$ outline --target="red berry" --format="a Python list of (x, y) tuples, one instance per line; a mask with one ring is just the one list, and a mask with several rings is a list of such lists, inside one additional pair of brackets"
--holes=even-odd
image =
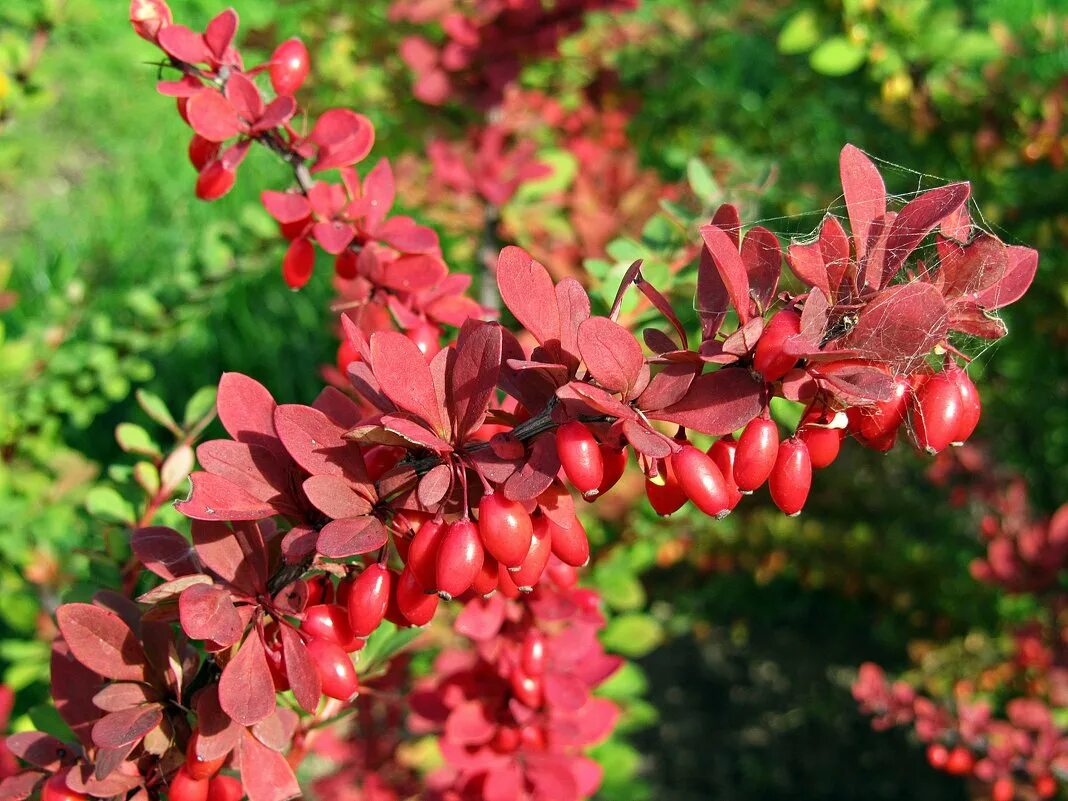
[(348, 365), (360, 359), (360, 356), (354, 344), (346, 337), (341, 342), (338, 349), (336, 357), (336, 364), (339, 371), (344, 375), (347, 371)]
[(198, 172), (202, 171), (206, 165), (213, 161), (218, 154), (221, 146), (219, 142), (212, 142), (194, 133), (191, 139), (188, 148), (188, 155), (191, 163)]
[(482, 566), (484, 559), (484, 552), (478, 527), (469, 519), (462, 519), (454, 522), (448, 526), (440, 541), (436, 563), (436, 580), (438, 594), (446, 600), (460, 596), (471, 587)]
[(911, 420), (917, 443), (920, 448), (931, 454), (939, 452), (951, 444), (956, 437), (964, 415), (964, 404), (958, 385), (945, 373), (939, 373), (930, 377), (916, 393), (912, 407)]
[(797, 437), (808, 447), (813, 468), (825, 468), (835, 461), (840, 451), (843, 429), (834, 429), (812, 425), (802, 425), (797, 432)]
[(551, 554), (552, 532), (553, 524), (546, 516), (537, 516), (533, 524), (533, 532), (527, 555), (522, 562), (518, 570), (512, 572), (512, 580), (521, 591), (531, 591), (541, 578)]
[(567, 590), (575, 587), (578, 582), (578, 572), (576, 567), (563, 563), (558, 557), (550, 560), (546, 573), (555, 585), (561, 589)]
[(1001, 777), (994, 782), (992, 789), (992, 801), (1012, 801), (1015, 796), (1015, 785), (1011, 778), (1007, 777)]
[(84, 794), (69, 789), (66, 783), (66, 773), (53, 775), (46, 781), (41, 790), (41, 801), (84, 801), (89, 797)]
[(304, 286), (310, 278), (314, 269), (315, 255), (314, 246), (307, 238), (297, 238), (291, 242), (283, 258), (282, 266), (284, 280), (291, 289), (298, 289)]
[(437, 592), (437, 555), (442, 537), (448, 525), (440, 520), (431, 520), (422, 524), (411, 541), (408, 552), (407, 563), (408, 568), (424, 590)]
[(931, 743), (927, 749), (927, 758), (930, 765), (936, 769), (943, 769), (948, 761), (949, 753), (948, 749), (943, 745), (939, 743)]
[(381, 623), (385, 616), (393, 583), (394, 575), (386, 566), (376, 563), (367, 567), (353, 582), (349, 591), (347, 603), (349, 624), (354, 637), (367, 638)]
[(195, 194), (200, 200), (211, 201), (223, 196), (231, 190), (236, 180), (236, 174), (234, 170), (227, 168), (219, 159), (208, 163), (199, 172), (195, 188)]
[(742, 494), (738, 488), (734, 476), (734, 468), (738, 444), (732, 437), (729, 436), (716, 440), (707, 452), (716, 464), (723, 476), (726, 483), (730, 507), (733, 510), (741, 500)]
[(472, 588), (476, 593), (486, 598), (498, 589), (498, 575), (500, 567), (498, 562), (493, 556), (486, 554), (481, 568), (473, 583)]
[(405, 455), (404, 449), (393, 446), (377, 445), (369, 448), (363, 453), (365, 466), (368, 476), (372, 481), (376, 481), (395, 466), (400, 459)]
[(957, 746), (950, 751), (945, 765), (945, 770), (952, 775), (962, 776), (970, 773), (974, 764), (974, 758), (971, 752), (966, 748), (962, 746)]
[(739, 439), (734, 461), (734, 479), (739, 490), (744, 493), (749, 493), (759, 488), (769, 477), (775, 464), (779, 446), (779, 436), (777, 424), (766, 415), (755, 418), (748, 423)]
[(310, 66), (309, 52), (302, 41), (296, 38), (292, 38), (283, 42), (277, 47), (272, 55), (269, 68), (270, 81), (275, 92), (279, 95), (292, 95), (300, 88), (308, 74)]
[(197, 745), (199, 738), (199, 731), (195, 730), (187, 743), (185, 769), (193, 779), (208, 779), (218, 773), (225, 761), (225, 756), (209, 760), (200, 759), (197, 755)]
[(525, 674), (522, 670), (518, 668), (512, 671), (510, 682), (514, 695), (519, 702), (532, 709), (538, 708), (542, 701), (542, 682), (537, 678)]
[(556, 444), (561, 465), (568, 480), (585, 497), (594, 497), (597, 493), (604, 475), (604, 464), (599, 444), (588, 427), (578, 421), (571, 421), (559, 427), (556, 432)]
[(806, 444), (795, 437), (783, 441), (780, 445), (777, 459), (769, 481), (769, 488), (773, 500), (780, 510), (790, 516), (798, 515), (806, 503), (811, 485), (812, 471), (811, 459)]
[(504, 597), (513, 600), (518, 599), (522, 594), (512, 578), (512, 573), (506, 569), (503, 565), (498, 565), (498, 589)]
[(441, 349), (440, 341), (441, 329), (430, 323), (420, 323), (407, 331), (406, 335), (417, 347), (421, 351), (428, 361), (434, 357)]
[(314, 606), (319, 604), (332, 602), (334, 594), (334, 586), (329, 576), (325, 574), (320, 574), (305, 580), (307, 588), (308, 594), (305, 607)]
[(551, 550), (559, 560), (571, 567), (583, 567), (588, 563), (590, 555), (590, 547), (587, 534), (580, 520), (576, 517), (572, 517), (569, 525), (565, 527), (546, 517), (548, 531), (550, 532)]
[(1039, 798), (1045, 799), (1053, 797), (1057, 791), (1057, 780), (1051, 775), (1045, 774), (1035, 779), (1035, 790)]
[(511, 568), (518, 567), (526, 557), (530, 548), (532, 533), (531, 517), (520, 503), (507, 499), (501, 489), (491, 494), (483, 495), (478, 508), (478, 527), (485, 549), (500, 562)]
[(655, 479), (647, 477), (645, 483), (646, 494), (652, 507), (656, 513), (662, 516), (668, 516), (672, 514), (685, 504), (687, 497), (675, 477), (670, 458), (659, 463), (659, 474)]
[(731, 506), (726, 481), (713, 460), (707, 454), (686, 442), (681, 450), (670, 457), (675, 475), (683, 492), (696, 507), (709, 516), (720, 518), (729, 514)]
[(781, 379), (797, 363), (797, 357), (783, 354), (783, 345), (787, 339), (800, 333), (800, 315), (793, 310), (785, 309), (775, 314), (765, 327), (755, 348), (753, 364), (755, 370), (763, 375), (765, 380), (771, 382)]
[(494, 751), (503, 754), (511, 754), (515, 752), (520, 744), (520, 734), (518, 728), (511, 726), (500, 726), (497, 730), (490, 744)]
[(207, 801), (209, 785), (208, 779), (196, 779), (191, 776), (184, 765), (172, 778), (169, 786), (168, 797), (169, 801)]
[(951, 444), (959, 445), (968, 440), (978, 425), (981, 415), (981, 400), (977, 389), (965, 371), (956, 365), (952, 365), (946, 372), (951, 381), (956, 384), (961, 397), (962, 408), (960, 421)]
[(533, 628), (527, 634), (522, 644), (520, 662), (523, 671), (529, 676), (538, 677), (544, 673), (547, 660), (545, 635)]
[(211, 779), (209, 783), (207, 801), (241, 801), (244, 795), (244, 791), (241, 782), (235, 778), (230, 776), (220, 775)]
[(610, 490), (619, 480), (625, 471), (628, 460), (628, 453), (626, 448), (618, 448), (601, 443), (600, 448), (603, 466), (603, 474), (602, 479), (597, 489), (596, 495), (600, 496)]
[(347, 701), (357, 694), (359, 687), (358, 679), (352, 662), (348, 654), (336, 643), (322, 639), (312, 639), (306, 643), (306, 647), (321, 682), (323, 694), (331, 698)]
[(895, 433), (905, 419), (911, 387), (907, 377), (894, 377), (892, 397), (884, 401), (879, 401), (869, 406), (855, 407), (859, 433), (866, 441), (884, 441), (888, 435)]
[(437, 594), (427, 592), (416, 577), (409, 566), (402, 571), (397, 581), (397, 586), (395, 595), (397, 608), (405, 621), (414, 626), (423, 626), (429, 623), (437, 608), (439, 599)]
[(355, 639), (349, 623), (349, 611), (344, 607), (337, 604), (319, 604), (305, 609), (301, 629), (312, 638), (325, 640), (334, 643), (347, 652), (352, 652), (359, 649), (360, 645)]

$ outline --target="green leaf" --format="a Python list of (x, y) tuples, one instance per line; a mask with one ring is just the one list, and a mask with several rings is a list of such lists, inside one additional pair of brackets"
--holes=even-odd
[(822, 74), (830, 76), (844, 76), (857, 70), (865, 61), (867, 57), (867, 50), (862, 46), (853, 43), (843, 36), (837, 36), (823, 42), (810, 56), (810, 63), (813, 69)]
[(637, 664), (627, 662), (597, 689), (595, 695), (617, 701), (624, 701), (640, 697), (648, 690), (648, 680), (643, 670)]
[(183, 424), (186, 428), (190, 428), (207, 415), (212, 412), (215, 403), (217, 391), (216, 386), (207, 386), (200, 389), (190, 398), (185, 407), (183, 418)]
[(131, 524), (135, 521), (135, 514), (132, 505), (123, 498), (114, 488), (107, 486), (102, 486), (93, 488), (87, 495), (85, 505), (91, 515), (110, 521)]
[(385, 664), (393, 656), (414, 640), (421, 633), (421, 629), (415, 628), (408, 628), (400, 629), (388, 621), (384, 621), (380, 626), (368, 639), (367, 644), (360, 652), (359, 661), (357, 665), (358, 673), (365, 676)]
[(712, 174), (704, 162), (696, 158), (691, 158), (687, 164), (687, 179), (691, 189), (698, 198), (708, 205), (714, 205), (722, 196), (722, 191)]
[(116, 429), (116, 440), (124, 451), (154, 458), (160, 458), (162, 454), (160, 449), (152, 439), (150, 434), (141, 426), (129, 422), (119, 424)]
[(140, 388), (135, 392), (137, 401), (141, 407), (151, 419), (173, 432), (178, 432), (179, 428), (171, 413), (162, 399), (156, 395)]
[[(31, 708), (28, 712), (28, 717), (36, 730), (50, 734), (64, 741), (74, 741), (73, 733), (54, 707), (50, 705), (40, 705)], [(20, 725), (18, 730), (26, 730), (30, 727), (24, 728)]]
[(637, 658), (646, 655), (658, 646), (664, 639), (663, 629), (660, 623), (650, 615), (633, 613), (621, 616), (609, 622), (601, 637), (604, 646), (610, 650), (632, 658)]
[(160, 475), (158, 470), (154, 464), (145, 461), (141, 461), (134, 465), (133, 472), (133, 477), (146, 493), (153, 496), (159, 491), (160, 485)]
[(820, 40), (820, 34), (819, 25), (816, 13), (811, 9), (805, 9), (793, 15), (779, 33), (777, 44), (778, 49), (781, 53), (792, 55), (804, 53), (816, 47)]
[(623, 611), (628, 611), (641, 608), (645, 604), (646, 596), (643, 586), (635, 577), (621, 568), (598, 570), (596, 577), (596, 584), (600, 591), (605, 602), (612, 608)]

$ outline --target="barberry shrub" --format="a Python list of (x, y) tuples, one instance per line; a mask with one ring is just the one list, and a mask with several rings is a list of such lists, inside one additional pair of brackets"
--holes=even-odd
[[(310, 71), (311, 53), (296, 39), (281, 43), (267, 62), (247, 67), (235, 41), (238, 14), (224, 10), (200, 33), (174, 21), (163, 0), (132, 0), (134, 30), (160, 49), (173, 78), (158, 83), (190, 128), (197, 197), (212, 201), (228, 192), (250, 147), (263, 145), (292, 168), (294, 187), (264, 191), (262, 201), (288, 244), (282, 263), (283, 280), (296, 289), (311, 279), (318, 249), (332, 257), (335, 273), (355, 286), (340, 364), (349, 386), (325, 388), (312, 405), (279, 403), (256, 379), (232, 371), (220, 380), (216, 410), (228, 437), (200, 443), (189, 496), (175, 506), (190, 522), (191, 539), (171, 527), (143, 526), (130, 539), (138, 563), (160, 580), (136, 598), (103, 589), (90, 602), (61, 605), (52, 660), (52, 696), (77, 743), (29, 732), (8, 739), (9, 749), (31, 766), (0, 784), (0, 797), (169, 799), (283, 801), (301, 793), (294, 772), (316, 731), (361, 701), (362, 683), (389, 672), (396, 645), (373, 646), (376, 630), (426, 626), (444, 602), (462, 606), (454, 627), (474, 648), (439, 655), (429, 675), (407, 688), (411, 715), (391, 725), (438, 734), (446, 765), (426, 781), (430, 798), (568, 801), (595, 793), (601, 773), (582, 751), (610, 734), (619, 711), (591, 693), (620, 666), (596, 640), (604, 621), (596, 592), (575, 585), (591, 554), (574, 495), (593, 502), (610, 491), (630, 461), (643, 472), (652, 508), (667, 516), (689, 502), (712, 518), (724, 517), (764, 482), (784, 514), (800, 514), (817, 470), (831, 464), (846, 436), (880, 452), (905, 439), (929, 453), (966, 441), (979, 419), (978, 397), (955, 341), (1006, 334), (994, 312), (1024, 296), (1038, 265), (1035, 251), (1005, 244), (970, 220), (968, 183), (940, 186), (898, 204), (867, 155), (847, 144), (840, 161), (849, 228), (829, 215), (811, 240), (785, 243), (762, 225), (744, 229), (737, 208), (725, 204), (695, 235), (696, 296), (671, 299), (631, 265), (611, 306), (600, 309), (574, 277), (555, 281), (543, 265), (515, 245), (500, 250), (495, 269), (496, 290), (519, 329), (511, 331), (466, 294), (471, 278), (448, 269), (435, 231), (406, 216), (390, 216), (396, 192), (389, 161), (358, 169), (374, 145), (370, 119), (344, 107), (310, 116), (295, 97)], [(628, 292), (637, 292), (664, 321), (637, 334), (619, 319)], [(767, 412), (776, 397), (804, 406), (797, 430), (781, 432)], [(680, 321), (679, 303), (696, 308), (701, 330), (689, 331)], [(461, 19), (449, 36), (500, 44), (468, 35)], [(423, 94), (443, 79), (423, 76)]]

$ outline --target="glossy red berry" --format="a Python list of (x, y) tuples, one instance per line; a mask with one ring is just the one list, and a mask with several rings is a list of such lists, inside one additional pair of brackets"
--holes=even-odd
[(549, 519), (543, 515), (535, 518), (533, 526), (533, 532), (528, 552), (517, 571), (512, 572), (512, 580), (520, 590), (525, 592), (533, 590), (542, 576), (551, 554), (552, 532), (553, 525)]
[(522, 644), (520, 658), (520, 664), (524, 672), (529, 676), (536, 677), (543, 675), (547, 661), (547, 648), (545, 635), (537, 629), (532, 629), (526, 635)]
[(720, 518), (729, 514), (731, 507), (727, 484), (721, 472), (710, 456), (687, 442), (681, 450), (670, 457), (675, 475), (683, 492), (696, 507), (709, 516)]
[(407, 337), (413, 342), (428, 361), (441, 350), (440, 338), (442, 330), (432, 323), (421, 323), (406, 331)]
[(283, 42), (277, 47), (272, 55), (269, 68), (269, 75), (271, 84), (275, 92), (279, 95), (292, 95), (300, 88), (309, 73), (310, 61), (308, 50), (301, 40), (294, 37)]
[(931, 766), (936, 769), (943, 769), (948, 761), (949, 755), (948, 749), (943, 745), (939, 743), (933, 743), (928, 746), (926, 754), (928, 761)]
[(339, 700), (349, 700), (355, 696), (359, 688), (358, 679), (351, 658), (340, 646), (328, 640), (312, 639), (306, 643), (306, 648), (321, 682), (323, 695)]
[(561, 526), (549, 518), (545, 518), (550, 537), (552, 553), (562, 562), (566, 565), (573, 568), (583, 567), (589, 562), (590, 548), (588, 537), (584, 527), (578, 517), (572, 517), (567, 527)]
[(408, 552), (407, 561), (408, 568), (424, 590), (437, 592), (437, 557), (441, 539), (448, 525), (442, 520), (431, 520), (422, 524), (411, 541)]
[(1035, 778), (1035, 791), (1039, 798), (1044, 799), (1052, 798), (1057, 792), (1057, 780), (1051, 775), (1045, 774)]
[(898, 376), (893, 381), (893, 393), (889, 399), (866, 406), (856, 407), (856, 415), (859, 433), (865, 440), (880, 441), (896, 431), (905, 419), (911, 387), (907, 378)]
[(1003, 776), (996, 780), (992, 787), (991, 795), (992, 801), (1013, 801), (1015, 794), (1015, 785), (1011, 778)]
[(734, 460), (734, 479), (741, 493), (750, 493), (763, 485), (770, 475), (775, 464), (779, 446), (779, 436), (777, 424), (767, 416), (758, 416), (748, 423), (739, 439)]
[(645, 483), (646, 494), (652, 507), (656, 513), (662, 516), (670, 516), (685, 504), (687, 497), (677, 481), (671, 463), (671, 459), (667, 459), (659, 463), (658, 475), (654, 478), (647, 477)]
[(366, 638), (380, 625), (385, 616), (393, 583), (394, 575), (386, 566), (376, 563), (369, 566), (356, 578), (348, 592), (347, 603), (349, 624), (353, 637)]
[(209, 201), (217, 199), (228, 193), (232, 188), (236, 179), (235, 171), (225, 166), (221, 160), (214, 160), (206, 164), (199, 172), (195, 187), (196, 197), (202, 200)]
[(945, 770), (952, 775), (962, 776), (970, 773), (974, 765), (974, 758), (971, 752), (966, 748), (962, 746), (958, 746), (950, 750), (945, 766)]
[(185, 769), (189, 774), (191, 778), (198, 780), (211, 778), (221, 769), (225, 761), (225, 756), (209, 760), (204, 760), (197, 756), (197, 746), (199, 739), (199, 731), (195, 730), (187, 743)]
[(964, 409), (963, 399), (956, 383), (945, 373), (939, 373), (930, 377), (916, 393), (911, 410), (911, 422), (918, 446), (928, 453), (934, 454), (949, 446), (955, 439), (960, 428)]
[(312, 606), (305, 609), (301, 630), (312, 638), (326, 640), (337, 645), (347, 652), (353, 652), (360, 647), (354, 636), (349, 623), (349, 611), (343, 606), (331, 603)]
[(734, 467), (737, 450), (737, 442), (729, 435), (715, 441), (707, 452), (716, 464), (725, 480), (731, 509), (733, 510), (742, 499), (742, 494), (738, 488), (734, 476)]
[(336, 356), (336, 365), (338, 369), (342, 374), (346, 374), (348, 365), (360, 359), (360, 356), (355, 346), (346, 338), (341, 341)]
[(489, 554), (486, 554), (481, 568), (472, 585), (472, 590), (483, 597), (487, 597), (493, 594), (497, 590), (499, 581), (498, 576), (500, 566), (496, 559)]
[(209, 783), (207, 801), (241, 801), (244, 795), (243, 786), (239, 780), (230, 776), (220, 775), (211, 779)]
[(314, 246), (307, 238), (297, 238), (291, 242), (283, 258), (282, 268), (284, 280), (291, 289), (298, 289), (304, 286), (310, 278), (314, 269), (315, 255)]
[(556, 444), (561, 465), (568, 480), (584, 497), (594, 497), (597, 493), (604, 475), (604, 464), (599, 444), (588, 427), (579, 421), (571, 421), (559, 427), (556, 432)]
[(507, 499), (501, 489), (489, 494), (483, 495), (478, 508), (478, 527), (485, 549), (495, 558), (507, 567), (518, 567), (525, 559), (530, 546), (533, 529), (530, 516), (520, 503)]
[[(168, 790), (168, 801), (207, 801), (209, 786), (209, 781), (205, 779), (194, 779), (184, 766), (172, 777)], [(42, 801), (46, 800), (42, 796)]]
[(89, 796), (67, 788), (65, 773), (52, 775), (43, 785), (41, 791), (41, 801), (86, 801)]
[(504, 597), (513, 600), (518, 599), (522, 594), (512, 577), (512, 572), (507, 570), (503, 565), (498, 565), (498, 589)]
[(802, 425), (797, 432), (797, 436), (808, 448), (813, 468), (820, 469), (827, 467), (834, 462), (839, 454), (844, 429), (835, 429), (813, 425)]
[(438, 594), (446, 600), (460, 596), (470, 589), (483, 564), (484, 552), (478, 526), (468, 519), (461, 519), (450, 524), (443, 534), (439, 545), (436, 564), (436, 581)]
[(428, 593), (417, 579), (409, 566), (402, 571), (396, 583), (396, 589), (395, 596), (397, 608), (404, 620), (414, 626), (423, 626), (428, 624), (433, 617), (440, 599), (436, 593)]
[(518, 668), (512, 671), (510, 682), (513, 693), (519, 702), (532, 709), (536, 709), (541, 705), (542, 697), (542, 683), (540, 679), (526, 674)]
[(601, 443), (600, 448), (603, 466), (603, 475), (595, 495), (601, 496), (615, 486), (625, 471), (628, 460), (628, 453), (626, 448), (618, 448)]
[(753, 363), (754, 369), (762, 375), (766, 381), (772, 382), (781, 379), (797, 363), (797, 357), (784, 354), (783, 347), (786, 340), (800, 333), (800, 316), (796, 311), (785, 309), (778, 312), (769, 320), (756, 345)]
[(946, 370), (947, 376), (957, 387), (961, 397), (961, 411), (960, 420), (951, 443), (958, 446), (968, 440), (978, 425), (981, 415), (981, 400), (977, 389), (965, 371), (958, 366), (953, 365)]
[(790, 516), (798, 515), (805, 504), (811, 487), (812, 469), (810, 456), (806, 444), (795, 437), (783, 441), (779, 446), (778, 457), (769, 480), (769, 488), (773, 500), (780, 510)]

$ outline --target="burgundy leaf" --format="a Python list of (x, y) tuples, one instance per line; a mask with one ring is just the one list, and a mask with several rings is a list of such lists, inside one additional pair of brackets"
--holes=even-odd
[(225, 713), (220, 705), (218, 693), (219, 685), (215, 684), (207, 687), (197, 695), (197, 721), (199, 734), (197, 740), (197, 756), (203, 760), (213, 760), (223, 757), (236, 747), (244, 730)]
[(1038, 264), (1038, 252), (1030, 248), (1011, 245), (1008, 249), (1008, 264), (1004, 275), (997, 284), (984, 290), (976, 299), (979, 305), (987, 309), (999, 309), (1017, 301), (1026, 293), (1036, 275)]
[(221, 709), (235, 722), (244, 726), (250, 726), (264, 719), (274, 711), (276, 705), (275, 692), (262, 641), (258, 634), (254, 633), (247, 637), (234, 657), (224, 668), (219, 684), (218, 697)]
[(820, 343), (827, 326), (830, 305), (828, 297), (821, 290), (815, 289), (809, 293), (802, 310), (800, 334), (808, 342), (817, 347)]
[(761, 412), (764, 384), (753, 379), (747, 369), (725, 368), (696, 377), (688, 393), (678, 402), (661, 410), (648, 413), (650, 418), (676, 423), (692, 430), (712, 436), (722, 436), (740, 428)]
[(300, 795), (301, 791), (291, 768), (283, 755), (264, 746), (247, 730), (243, 734), (238, 752), (238, 762), (241, 775), (241, 783), (249, 801), (287, 801)]
[(751, 304), (749, 278), (735, 241), (721, 228), (715, 225), (708, 225), (700, 229), (701, 236), (730, 298), (731, 302), (743, 324), (751, 318), (750, 308)]
[(24, 771), (7, 777), (0, 781), (0, 801), (23, 801), (37, 791), (38, 785), (44, 781), (46, 776), (41, 773), (32, 771)]
[(559, 341), (562, 352), (572, 358), (577, 366), (579, 356), (577, 334), (580, 325), (591, 316), (590, 298), (582, 286), (575, 278), (565, 277), (556, 285), (555, 290), (560, 321)]
[(606, 390), (581, 381), (573, 381), (557, 389), (556, 395), (564, 404), (565, 408), (572, 414), (580, 414), (592, 409), (603, 414), (624, 419), (634, 419), (638, 416), (633, 408), (627, 404), (622, 402)]
[(265, 590), (267, 577), (266, 549), (259, 531), (255, 524), (235, 524), (233, 530), (224, 523), (197, 520), (192, 524), (192, 536), (196, 552), (203, 564), (228, 583), (253, 595)]
[(120, 748), (137, 742), (163, 721), (162, 708), (157, 704), (145, 705), (107, 714), (95, 723), (92, 732), (93, 741), (99, 746), (105, 748)]
[(378, 331), (371, 338), (371, 352), (373, 369), (384, 393), (398, 407), (424, 420), (436, 431), (441, 432), (445, 430), (442, 414), (430, 369), (422, 353), (412, 341), (402, 334), (388, 331)]
[(714, 214), (710, 224), (721, 228), (730, 238), (733, 242), (736, 249), (740, 246), (740, 242), (741, 220), (739, 212), (736, 206), (729, 203), (721, 205)]
[(851, 144), (847, 144), (842, 150), (840, 156), (840, 175), (858, 262), (863, 261), (866, 254), (870, 226), (872, 221), (883, 216), (886, 212), (886, 190), (882, 177), (867, 155)]
[(135, 530), (131, 536), (131, 547), (138, 560), (147, 568), (157, 575), (167, 580), (197, 572), (198, 567), (195, 555), (188, 541), (174, 529), (162, 526), (152, 526)]
[(973, 296), (997, 284), (1005, 275), (1009, 262), (1009, 249), (995, 237), (983, 231), (972, 242), (962, 247), (948, 240), (939, 243), (940, 267), (942, 281), (941, 292), (947, 298), (963, 295)]
[(383, 444), (396, 444), (406, 447), (412, 445), (432, 450), (440, 454), (449, 453), (452, 449), (450, 443), (428, 430), (424, 424), (399, 415), (383, 415), (380, 419), (382, 430), (400, 438), (400, 440), (387, 439)]
[(274, 413), (275, 426), (279, 438), (294, 461), (310, 474), (358, 478), (348, 468), (362, 463), (356, 447), (344, 438), (345, 430), (319, 410), (298, 404), (286, 404), (277, 407)]
[(419, 481), (417, 492), (417, 497), (421, 505), (428, 508), (433, 508), (445, 498), (452, 484), (453, 471), (449, 465), (440, 464), (428, 471)]
[(894, 386), (893, 379), (881, 369), (867, 366), (851, 366), (844, 368), (819, 371), (820, 378), (828, 384), (827, 390), (846, 405), (856, 406), (889, 400), (893, 396)]
[(225, 429), (234, 440), (265, 447), (280, 454), (285, 454), (275, 432), (274, 421), (275, 400), (263, 385), (243, 374), (230, 372), (222, 374), (218, 390), (217, 405), (219, 417)]
[(133, 682), (115, 682), (107, 685), (93, 697), (93, 703), (101, 710), (107, 712), (115, 712), (124, 710), (144, 704), (154, 699), (154, 693), (150, 693), (145, 685)]
[(223, 647), (229, 646), (238, 641), (242, 632), (242, 621), (227, 591), (215, 585), (198, 584), (188, 588), (179, 598), (179, 611), (182, 628), (191, 639), (212, 641)]
[(648, 281), (642, 280), (636, 283), (640, 291), (652, 304), (671, 324), (680, 338), (683, 348), (688, 348), (688, 337), (685, 328), (675, 312), (669, 300), (665, 297)]
[(578, 335), (578, 345), (582, 358), (593, 377), (608, 391), (620, 393), (626, 397), (635, 385), (644, 364), (644, 358), (639, 344), (628, 330), (605, 317), (591, 317), (580, 325)]
[(793, 242), (787, 249), (787, 263), (792, 273), (807, 287), (814, 287), (820, 289), (826, 296), (831, 294), (829, 277), (819, 239), (808, 242)]
[(241, 129), (241, 122), (237, 113), (229, 101), (215, 90), (207, 88), (187, 99), (186, 112), (190, 125), (197, 134), (211, 142), (222, 142), (237, 135)]
[(446, 404), (451, 416), (455, 440), (460, 443), (481, 426), (497, 383), (500, 370), (502, 341), (501, 329), (498, 324), (469, 319), (461, 328), (456, 341), (455, 356), (447, 362), (445, 385)]
[(741, 259), (747, 271), (751, 295), (756, 301), (760, 309), (765, 310), (769, 307), (776, 291), (781, 272), (782, 252), (778, 239), (768, 228), (757, 226), (747, 232), (742, 242)]
[(913, 199), (900, 210), (891, 227), (886, 243), (886, 255), (882, 274), (885, 285), (923, 239), (929, 233), (948, 215), (954, 212), (965, 203), (970, 193), (969, 183), (957, 183), (930, 190)]
[[(823, 262), (831, 292), (837, 293), (843, 279), (852, 267), (850, 252), (849, 238), (838, 219), (832, 215), (826, 215), (820, 229), (819, 244)], [(828, 296), (833, 298), (834, 294), (828, 293)]]
[(903, 365), (927, 353), (946, 336), (948, 325), (947, 310), (941, 295), (935, 287), (922, 281), (888, 287), (879, 292), (875, 297), (859, 314), (856, 325), (843, 340), (843, 346), (859, 351), (863, 357)]
[(374, 551), (384, 546), (388, 539), (387, 533), (380, 521), (373, 517), (368, 516), (330, 521), (320, 532), (317, 542), (317, 551), (325, 557), (340, 559)]
[(372, 504), (354, 490), (348, 481), (337, 476), (329, 475), (314, 475), (305, 480), (302, 486), (309, 501), (318, 509), (329, 517), (335, 519), (357, 517), (368, 514), (372, 508)]
[(560, 339), (560, 313), (553, 282), (546, 269), (521, 248), (509, 245), (500, 252), (497, 267), (497, 283), (502, 300), (515, 317), (541, 344)]
[(174, 600), (190, 587), (199, 584), (212, 584), (213, 580), (211, 576), (199, 573), (183, 576), (163, 583), (151, 589), (137, 598), (138, 603), (150, 605), (163, 603)]
[(503, 491), (508, 499), (518, 501), (532, 500), (542, 494), (552, 483), (560, 469), (560, 464), (554, 437), (550, 435), (541, 435), (534, 440), (527, 461), (506, 480)]
[(667, 365), (659, 372), (653, 376), (649, 384), (636, 401), (640, 409), (661, 409), (676, 403), (685, 395), (697, 374), (699, 368), (692, 364), (676, 363)]
[(70, 754), (70, 749), (65, 743), (46, 733), (34, 731), (14, 733), (5, 739), (4, 744), (17, 757), (37, 767), (53, 772), (57, 769), (62, 759)]
[(199, 445), (196, 452), (197, 460), (205, 470), (239, 488), (252, 497), (281, 510), (285, 505), (285, 493), (289, 487), (289, 473), (287, 463), (279, 461), (273, 452), (260, 446), (229, 440), (212, 440)]
[(53, 642), (50, 664), (51, 672), (51, 694), (57, 711), (85, 747), (92, 747), (91, 727), (100, 716), (100, 710), (93, 704), (92, 699), (101, 686), (103, 678), (77, 660), (67, 643), (61, 638), (56, 638)]
[(343, 429), (353, 426), (361, 419), (363, 415), (359, 407), (350, 397), (334, 387), (326, 386), (319, 394), (311, 406), (325, 415)]
[(80, 663), (101, 676), (120, 681), (126, 680), (141, 681), (145, 679), (145, 653), (130, 628), (115, 613), (90, 604), (76, 603), (61, 605), (56, 612), (59, 629), (71, 652)]
[(625, 420), (622, 424), (622, 429), (627, 440), (636, 451), (650, 458), (663, 458), (669, 455), (672, 449), (668, 438), (660, 433), (652, 430), (642, 423), (635, 420)]
[[(721, 352), (727, 354), (740, 357), (752, 353), (764, 329), (764, 319), (759, 316), (755, 316), (722, 341)], [(703, 349), (702, 355), (706, 354)]]
[(970, 335), (991, 340), (998, 339), (1008, 334), (1007, 327), (1003, 321), (995, 317), (991, 313), (974, 303), (959, 301), (950, 306), (949, 329)]
[(296, 700), (308, 713), (314, 713), (321, 698), (321, 680), (308, 653), (303, 640), (295, 630), (288, 626), (281, 626), (280, 631), (287, 677)]
[(252, 727), (252, 732), (258, 741), (275, 752), (284, 752), (291, 744), (300, 718), (293, 710), (279, 706), (272, 715)]
[(192, 519), (209, 521), (228, 520), (257, 520), (267, 518), (274, 514), (274, 507), (257, 499), (244, 490), (228, 481), (211, 473), (199, 471), (190, 474), (191, 490), (189, 497), (175, 503), (175, 508), (182, 514)]

